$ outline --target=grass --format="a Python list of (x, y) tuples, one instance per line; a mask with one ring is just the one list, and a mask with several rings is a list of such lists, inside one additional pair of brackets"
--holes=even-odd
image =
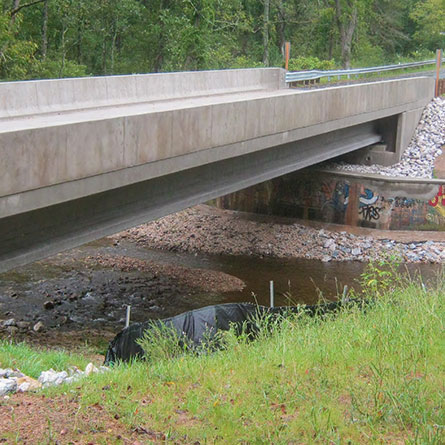
[[(318, 443), (322, 444), (375, 443), (444, 444), (445, 439), (445, 283), (442, 276), (426, 288), (415, 280), (402, 279), (392, 271), (374, 266), (364, 276), (366, 296), (375, 298), (375, 302), (364, 311), (357, 308), (349, 309), (321, 320), (303, 316), (287, 319), (263, 331), (254, 343), (230, 333), (226, 334), (224, 350), (202, 355), (187, 354), (145, 362), (118, 365), (110, 372), (89, 377), (75, 387), (46, 389), (47, 396), (54, 397), (64, 393), (78, 401), (81, 410), (97, 405), (111, 418), (118, 418), (124, 429), (145, 432), (175, 443), (233, 443), (256, 444)], [(36, 367), (57, 361), (39, 362), (35, 357), (30, 360)], [(121, 439), (109, 436), (107, 443), (121, 443)]]
[(69, 352), (61, 350), (44, 350), (35, 348), (24, 343), (15, 344), (8, 341), (2, 340), (0, 343), (0, 368), (17, 368), (27, 375), (34, 378), (38, 378), (41, 372), (52, 368), (57, 371), (67, 370), (71, 366), (76, 366), (83, 369), (89, 361), (79, 354), (73, 354)]

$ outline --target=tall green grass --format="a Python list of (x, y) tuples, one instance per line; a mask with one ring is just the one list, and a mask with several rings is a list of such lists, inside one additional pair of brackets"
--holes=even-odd
[(224, 350), (206, 354), (159, 355), (158, 360), (116, 366), (113, 371), (84, 381), (80, 394), (82, 405), (99, 403), (112, 415), (116, 415), (130, 428), (140, 427), (162, 433), (166, 438), (179, 443), (192, 443), (197, 440), (203, 443), (390, 443), (445, 444), (445, 287), (443, 277), (426, 287), (414, 279), (402, 279), (390, 269), (373, 266), (365, 276), (365, 296), (375, 300), (365, 310), (355, 307), (319, 319), (303, 315), (286, 319), (262, 332), (256, 341), (248, 342), (245, 337), (237, 337), (233, 332), (226, 335)]

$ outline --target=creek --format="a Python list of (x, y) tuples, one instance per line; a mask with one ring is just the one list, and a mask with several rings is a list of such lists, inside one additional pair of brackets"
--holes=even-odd
[[(124, 240), (117, 244), (107, 237), (81, 247), (0, 275), (0, 319), (7, 320), (13, 319), (16, 327), (4, 327), (0, 336), (5, 337), (13, 333), (16, 339), (30, 339), (33, 343), (58, 345), (67, 347), (87, 341), (91, 344), (100, 343), (110, 338), (123, 327), (126, 305), (132, 305), (132, 321), (142, 321), (152, 318), (164, 318), (192, 309), (212, 304), (232, 302), (257, 302), (265, 305), (269, 304), (269, 281), (274, 280), (275, 305), (305, 303), (314, 304), (322, 294), (328, 300), (340, 294), (345, 286), (359, 290), (358, 280), (366, 265), (359, 262), (334, 262), (324, 263), (316, 260), (263, 258), (242, 256), (195, 254), (148, 249)], [(236, 288), (222, 292), (205, 285), (207, 271), (218, 276), (216, 283), (223, 283), (233, 276), (245, 283), (244, 289)], [(411, 274), (420, 273), (426, 282), (441, 270), (441, 265), (423, 264), (411, 264), (403, 267), (406, 272)], [(155, 269), (122, 266), (121, 259), (129, 259), (137, 264), (151, 264)], [(41, 321), (45, 327), (42, 332), (37, 333), (31, 328)], [(111, 259), (112, 266), (100, 262), (104, 258)], [(187, 276), (189, 269), (194, 273), (185, 279), (181, 274)]]

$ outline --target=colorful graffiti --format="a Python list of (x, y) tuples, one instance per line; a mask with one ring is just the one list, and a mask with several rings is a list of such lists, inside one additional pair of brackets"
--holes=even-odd
[(404, 197), (400, 198), (401, 197), (397, 197), (393, 199), (394, 205), (394, 207), (397, 208), (404, 208), (409, 209), (414, 207), (417, 203), (417, 201), (416, 200)]
[(403, 185), (398, 185), (395, 192), (392, 187), (366, 179), (360, 180), (340, 178), (326, 174), (316, 174), (312, 173), (304, 175), (296, 174), (282, 177), (274, 180), (268, 185), (259, 185), (230, 196), (235, 198), (224, 197), (220, 205), (226, 208), (287, 216), (311, 220), (315, 220), (339, 224), (348, 224), (387, 230), (437, 230), (445, 227), (445, 183), (435, 185), (431, 188), (423, 186), (424, 192), (407, 187), (405, 193)]
[(359, 215), (366, 221), (380, 220), (380, 212), (383, 208), (376, 205), (380, 198), (380, 196), (376, 194), (371, 190), (367, 188), (360, 194), (359, 201)]
[(440, 187), (439, 185), (439, 190), (435, 197), (431, 200), (428, 201), (428, 204), (436, 209), (441, 214), (445, 217), (445, 185), (441, 185)]
[(423, 226), (427, 223), (426, 216), (428, 210), (427, 201), (420, 199), (415, 199), (401, 196), (395, 196), (397, 197), (387, 199), (388, 205), (388, 210), (389, 221), (388, 228), (396, 230), (405, 230)]
[(445, 225), (445, 185), (440, 185), (438, 191), (438, 192), (433, 199), (428, 201), (428, 205), (434, 209), (433, 212), (429, 212), (426, 216), (426, 219), (430, 222), (437, 225)]

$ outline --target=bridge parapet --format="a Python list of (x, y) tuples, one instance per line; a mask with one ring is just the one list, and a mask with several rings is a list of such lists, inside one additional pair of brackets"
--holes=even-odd
[(59, 79), (0, 83), (0, 95), (2, 102), (0, 109), (0, 119), (30, 116), (35, 114), (54, 113), (131, 104), (240, 92), (246, 91), (285, 89), (284, 70), (277, 68), (262, 68), (260, 69), (248, 69), (150, 74)]

